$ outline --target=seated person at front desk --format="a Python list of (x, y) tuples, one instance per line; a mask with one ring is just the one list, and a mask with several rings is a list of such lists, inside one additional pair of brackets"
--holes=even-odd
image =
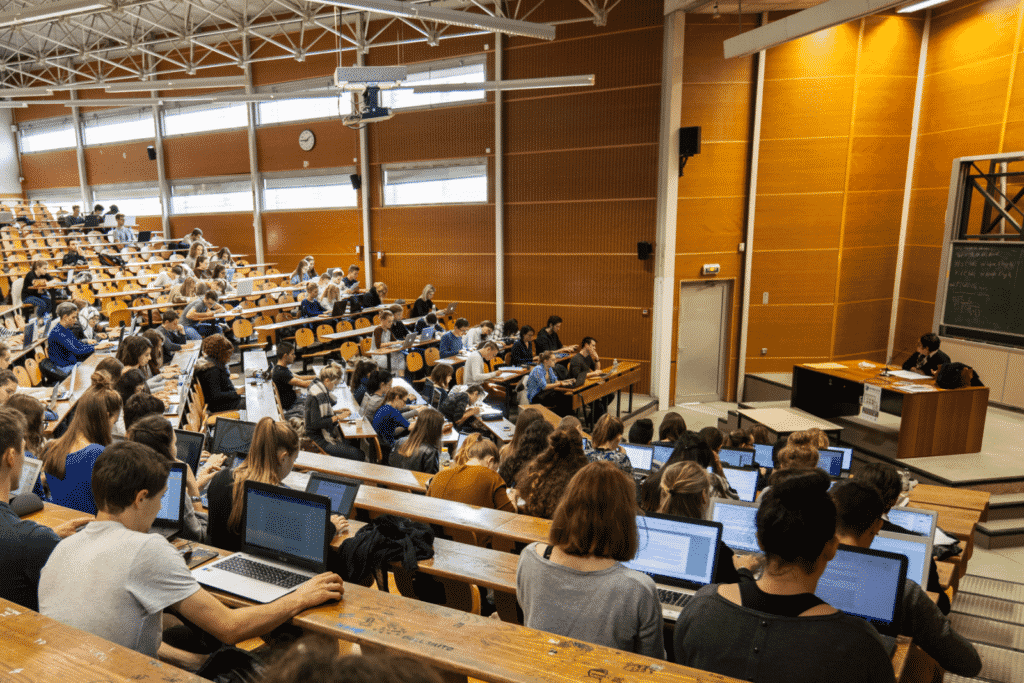
[(902, 366), (903, 370), (914, 371), (927, 376), (934, 376), (939, 367), (950, 362), (949, 356), (940, 350), (940, 339), (935, 333), (928, 333), (921, 336), (917, 350)]
[(554, 352), (570, 352), (575, 349), (572, 347), (563, 346), (559, 338), (558, 333), (563, 319), (557, 315), (553, 315), (548, 318), (547, 325), (537, 334), (536, 341), (536, 354), (549, 349)]
[(469, 328), (469, 322), (464, 318), (460, 318), (456, 320), (453, 329), (443, 335), (440, 340), (439, 345), (439, 352), (440, 358), (447, 358), (458, 354), (463, 351), (463, 339)]
[(534, 341), (536, 334), (533, 328), (528, 325), (524, 325), (519, 331), (519, 339), (513, 344), (511, 352), (511, 364), (514, 366), (523, 366), (531, 364), (535, 362)]
[(48, 338), (47, 358), (58, 368), (65, 373), (70, 372), (75, 365), (92, 355), (96, 348), (104, 348), (109, 345), (106, 341), (98, 344), (95, 340), (80, 341), (74, 334), (72, 330), (77, 320), (78, 314), (78, 309), (76, 305), (70, 302), (64, 302), (57, 306), (57, 312), (58, 322), (51, 328)]

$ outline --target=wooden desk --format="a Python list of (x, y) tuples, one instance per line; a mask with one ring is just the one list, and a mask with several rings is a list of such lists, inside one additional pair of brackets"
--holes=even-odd
[(573, 410), (578, 409), (606, 396), (616, 393), (616, 415), (621, 414), (621, 391), (628, 387), (629, 391), (629, 407), (627, 412), (632, 412), (633, 392), (633, 385), (640, 381), (639, 362), (622, 361), (615, 372), (604, 379), (587, 379), (583, 386), (569, 390), (573, 397)]
[[(826, 419), (859, 414), (864, 384), (869, 383), (882, 387), (881, 411), (901, 417), (896, 458), (907, 458), (980, 452), (983, 437), (989, 394), (988, 387), (970, 387), (953, 390), (937, 389), (933, 380), (925, 378), (915, 383), (935, 387), (934, 391), (915, 393), (908, 392), (894, 385), (905, 380), (879, 376), (884, 366), (866, 361), (837, 362), (844, 368), (814, 368), (807, 364), (793, 366), (791, 405)], [(870, 367), (859, 367), (860, 362), (870, 363)]]
[(821, 429), (834, 441), (838, 440), (842, 430), (841, 426), (794, 408), (764, 408), (762, 409), (738, 409), (739, 425), (742, 429), (744, 419), (756, 424), (762, 425), (778, 436), (815, 428)]
[(378, 486), (419, 494), (426, 493), (426, 484), (433, 475), (378, 464), (356, 461), (301, 450), (294, 466), (301, 469), (316, 471), (355, 479)]
[(979, 514), (979, 521), (984, 522), (988, 520), (989, 504), (991, 493), (984, 491), (922, 484), (918, 484), (910, 493), (910, 500), (915, 503), (929, 503), (943, 506), (949, 508), (957, 508), (974, 511)]

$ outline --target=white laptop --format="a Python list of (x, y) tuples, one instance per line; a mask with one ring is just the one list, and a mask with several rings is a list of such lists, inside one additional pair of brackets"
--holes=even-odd
[(926, 509), (905, 507), (893, 507), (887, 515), (889, 521), (915, 534), (925, 535), (930, 539), (934, 540), (937, 517), (936, 511)]
[(869, 547), (874, 550), (878, 550), (905, 555), (908, 560), (907, 577), (922, 587), (927, 587), (932, 553), (932, 540), (929, 536), (881, 531), (876, 536)]
[(42, 465), (42, 461), (34, 458), (25, 457), (19, 481), (18, 488), (10, 492), (11, 498), (20, 494), (32, 491), (39, 476)]
[(251, 278), (243, 278), (234, 283), (236, 290), (237, 296), (248, 296), (252, 294), (254, 289), (254, 280)]
[(651, 576), (656, 582), (664, 618), (675, 621), (685, 605), (698, 589), (713, 582), (718, 559), (719, 545), (722, 535), (722, 524), (715, 522), (652, 513), (637, 517), (639, 545), (635, 559), (623, 563), (628, 567)]
[(332, 510), (329, 497), (248, 481), (245, 485), (245, 497), (241, 551), (194, 570), (193, 575), (201, 585), (230, 593), (261, 603), (269, 603), (293, 591), (296, 587), (316, 575), (325, 571), (329, 540), (326, 527)]
[(756, 516), (759, 505), (755, 502), (738, 501), (716, 498), (711, 501), (711, 519), (723, 525), (722, 541), (730, 548), (739, 553), (762, 553), (757, 538)]
[(621, 447), (625, 452), (635, 472), (649, 473), (652, 468), (654, 450), (652, 446), (640, 445), (625, 443), (621, 443)]

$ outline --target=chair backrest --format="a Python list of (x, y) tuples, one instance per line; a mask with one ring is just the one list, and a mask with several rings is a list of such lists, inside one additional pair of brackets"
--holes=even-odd
[(372, 347), (372, 341), (370, 337), (366, 337), (361, 340), (360, 345), (361, 350), (363, 355), (368, 355)]
[(24, 365), (29, 377), (32, 386), (37, 386), (42, 381), (42, 377), (38, 362), (35, 357), (29, 357), (25, 359)]
[(359, 345), (352, 341), (346, 341), (341, 346), (341, 355), (344, 360), (347, 361), (351, 360), (359, 351)]
[(23, 304), (22, 295), (24, 284), (24, 277), (18, 277), (13, 283), (11, 288), (12, 302), (16, 308), (20, 308)]
[(428, 367), (433, 367), (440, 358), (439, 348), (435, 346), (426, 348), (425, 353), (425, 362)]
[(423, 367), (423, 359), (420, 352), (410, 351), (406, 359), (406, 367), (409, 372), (419, 372)]
[(336, 332), (344, 332), (353, 330), (353, 323), (349, 320), (342, 320), (337, 323), (336, 328)]
[[(265, 344), (266, 342), (274, 337), (274, 332), (266, 330), (257, 330), (256, 332), (259, 342)], [(256, 319), (254, 323), (254, 327), (259, 327), (263, 325), (268, 325), (273, 323), (273, 320), (267, 316), (261, 316)]]
[(317, 341), (323, 343), (331, 340), (324, 339), (324, 335), (334, 333), (334, 328), (330, 324), (326, 324), (317, 325), (316, 335)]
[(370, 321), (364, 317), (360, 317), (355, 324), (355, 329), (364, 329), (370, 327), (371, 325)]
[(111, 307), (108, 314), (109, 323), (107, 328), (114, 330), (122, 324), (129, 325), (131, 320), (131, 312), (125, 308), (123, 302), (115, 302)]
[(380, 314), (375, 314), (372, 321), (374, 325), (380, 325)]
[(459, 385), (463, 384), (465, 366), (461, 366), (456, 369), (455, 378), (456, 376), (456, 383)]
[(295, 342), (296, 348), (303, 348), (312, 345), (315, 341), (313, 331), (307, 328), (301, 328), (296, 331)]
[(253, 326), (249, 319), (243, 318), (237, 318), (232, 325), (232, 330), (236, 338), (240, 340), (249, 338), (253, 333)]
[(19, 386), (28, 388), (32, 386), (29, 375), (25, 367), (21, 366), (14, 366), (13, 371), (18, 381)]

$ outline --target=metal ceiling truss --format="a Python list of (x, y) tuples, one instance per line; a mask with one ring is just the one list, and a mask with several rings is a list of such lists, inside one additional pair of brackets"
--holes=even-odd
[[(73, 83), (109, 83), (167, 78), (227, 67), (244, 68), (246, 64), (291, 59), (301, 62), (311, 56), (336, 54), (340, 65), (342, 53), (365, 53), (369, 48), (424, 43), (437, 46), (439, 41), (481, 35), (491, 32), (418, 18), (386, 16), (341, 8), (313, 0), (108, 0), (113, 8), (0, 29), (0, 87), (22, 88)], [(451, 0), (425, 5), (425, 9), (456, 9), (487, 17), (525, 21), (546, 0)], [(578, 0), (592, 16), (583, 18), (604, 26), (608, 14), (621, 0)], [(0, 16), (39, 5), (39, 0), (0, 0)], [(415, 35), (395, 39), (391, 30), (398, 23), (411, 29)], [(242, 54), (242, 38), (250, 39), (250, 53)], [(358, 14), (368, 20), (356, 21)]]

